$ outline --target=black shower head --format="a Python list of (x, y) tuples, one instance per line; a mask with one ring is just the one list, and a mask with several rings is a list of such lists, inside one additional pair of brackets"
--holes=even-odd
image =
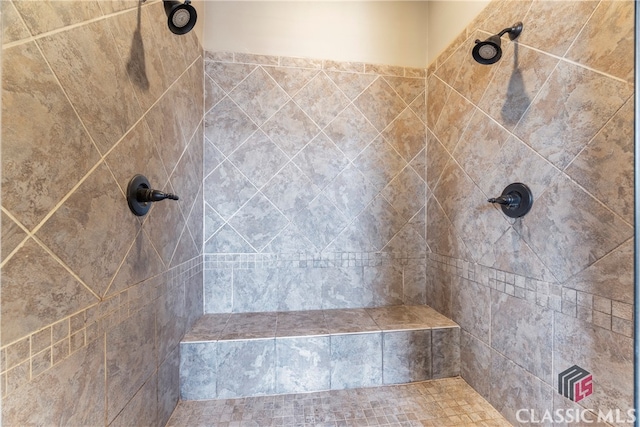
[(501, 42), (501, 36), (508, 32), (510, 40), (515, 40), (521, 33), (523, 26), (522, 21), (509, 28), (506, 28), (499, 33), (490, 37), (484, 41), (476, 40), (472, 53), (474, 60), (481, 64), (488, 65), (496, 63), (502, 57)]
[(195, 8), (190, 4), (192, 0), (187, 0), (183, 3), (176, 1), (164, 0), (164, 5), (168, 20), (168, 25), (171, 32), (180, 35), (185, 34), (192, 30), (195, 25), (197, 18), (197, 14)]

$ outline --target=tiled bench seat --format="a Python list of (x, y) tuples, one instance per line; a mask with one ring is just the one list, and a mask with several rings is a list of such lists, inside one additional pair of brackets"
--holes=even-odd
[(405, 383), (435, 378), (451, 377), (459, 375), (459, 326), (427, 306), (394, 306), (379, 308), (257, 313), (211, 314), (203, 315), (181, 342), (181, 361), (180, 372), (182, 400), (194, 400), (305, 392)]

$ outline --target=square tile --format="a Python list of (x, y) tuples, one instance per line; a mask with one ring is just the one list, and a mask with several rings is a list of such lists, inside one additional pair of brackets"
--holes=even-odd
[(382, 385), (382, 333), (368, 333), (365, 334), (331, 335), (331, 389), (336, 390)]
[(275, 362), (276, 358), (275, 351), (275, 339), (264, 339), (262, 340), (238, 341), (222, 341), (218, 343), (217, 386), (217, 392), (218, 398), (227, 399), (232, 398), (273, 394), (275, 390), (275, 373), (276, 369)]
[(383, 384), (397, 384), (430, 379), (432, 375), (431, 362), (432, 355), (431, 342), (431, 330), (417, 330), (411, 331), (383, 332)]
[(330, 336), (322, 337), (286, 338), (276, 338), (276, 393), (298, 393), (330, 389)]

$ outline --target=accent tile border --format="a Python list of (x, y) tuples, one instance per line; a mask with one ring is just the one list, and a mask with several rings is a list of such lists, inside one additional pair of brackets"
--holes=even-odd
[(626, 337), (633, 337), (633, 305), (627, 303), (580, 291), (558, 284), (538, 280), (522, 276), (469, 262), (436, 254), (429, 253), (427, 263), (428, 272), (439, 274), (449, 274), (460, 277), (502, 293), (515, 297), (572, 317)]
[(228, 52), (205, 52), (205, 61), (222, 62), (228, 62), (272, 66), (290, 67), (297, 68), (307, 68), (320, 70), (363, 73), (368, 74), (376, 74), (386, 76), (425, 78), (427, 77), (427, 69), (364, 63), (360, 62), (348, 62), (307, 58), (287, 57), (263, 55)]
[(172, 290), (187, 283), (190, 278), (202, 273), (203, 267), (202, 257), (198, 256), (159, 275), (139, 283), (80, 312), (49, 325), (19, 340), (0, 348), (0, 390), (3, 398), (58, 364), (97, 339), (158, 299)]

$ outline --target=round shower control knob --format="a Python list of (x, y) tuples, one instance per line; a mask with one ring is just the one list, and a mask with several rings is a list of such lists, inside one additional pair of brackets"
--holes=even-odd
[(508, 216), (514, 218), (518, 218), (527, 214), (531, 209), (533, 202), (533, 196), (529, 187), (522, 183), (512, 183), (505, 188), (500, 196), (496, 198), (489, 198), (487, 202), (500, 204), (503, 212)]

